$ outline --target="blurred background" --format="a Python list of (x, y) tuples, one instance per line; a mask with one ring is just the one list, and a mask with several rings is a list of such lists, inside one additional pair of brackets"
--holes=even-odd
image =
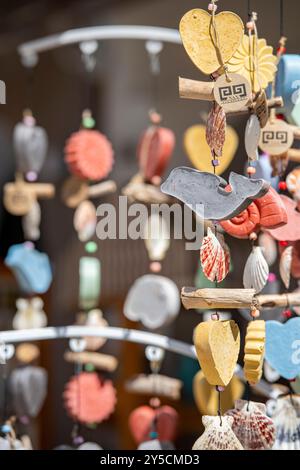
[[(72, 224), (73, 212), (62, 203), (60, 189), (68, 173), (62, 157), (66, 138), (80, 127), (81, 113), (86, 104), (88, 78), (77, 45), (61, 48), (40, 54), (39, 61), (32, 74), (22, 66), (17, 51), (17, 46), (24, 42), (73, 28), (101, 25), (147, 25), (177, 28), (180, 19), (186, 11), (195, 7), (207, 9), (207, 0), (131, 0), (17, 1), (1, 1), (0, 12), (0, 79), (6, 82), (8, 103), (0, 106), (1, 186), (14, 178), (15, 161), (12, 145), (12, 134), (15, 124), (21, 120), (23, 108), (30, 106), (38, 123), (47, 130), (50, 148), (39, 180), (56, 184), (56, 198), (41, 202), (42, 210), (41, 237), (36, 247), (49, 255), (54, 270), (54, 280), (48, 293), (43, 297), (49, 325), (68, 325), (73, 323), (78, 309), (78, 262), (85, 248), (78, 240)], [(139, 136), (149, 123), (148, 112), (153, 103), (149, 62), (143, 41), (114, 40), (100, 42), (97, 54), (97, 66), (91, 77), (92, 107), (97, 129), (106, 134), (113, 144), (115, 155), (115, 163), (111, 178), (117, 182), (119, 190), (115, 195), (106, 197), (103, 201), (116, 202), (121, 189), (137, 171), (136, 149)], [(176, 133), (176, 148), (167, 174), (172, 167), (189, 164), (182, 145), (183, 132), (190, 126), (202, 122), (203, 115), (209, 111), (209, 103), (178, 99), (178, 76), (202, 80), (206, 79), (194, 66), (181, 46), (166, 43), (160, 56), (161, 72), (158, 81), (158, 108), (162, 115), (164, 124)], [(102, 284), (100, 306), (111, 326), (141, 327), (124, 319), (122, 308), (126, 293), (136, 278), (148, 272), (149, 262), (143, 241), (117, 240), (98, 242), (98, 256), (102, 264)], [(131, 410), (140, 404), (147, 403), (147, 399), (126, 393), (123, 387), (124, 381), (136, 373), (149, 371), (142, 346), (109, 341), (103, 350), (118, 356), (121, 362), (113, 377), (119, 396), (115, 415), (95, 430), (86, 428), (83, 432), (86, 439), (98, 442), (106, 449), (133, 449), (135, 445), (128, 431), (127, 419)], [(73, 367), (61, 360), (68, 342), (62, 340), (42, 343), (41, 365), (50, 372), (47, 400), (35, 425), (35, 448), (50, 449), (57, 445), (70, 442), (72, 422), (65, 412), (61, 398), (65, 383), (73, 373)], [(178, 448), (189, 449), (201, 431), (201, 416), (194, 403), (192, 393), (192, 380), (199, 363), (168, 352), (161, 372), (184, 380), (183, 399), (174, 405), (180, 416), (180, 430), (177, 443)], [(2, 207), (0, 214), (0, 330), (10, 329), (16, 301), (20, 293), (14, 277), (3, 264), (9, 246), (24, 241), (20, 218), (11, 215)], [(174, 280), (179, 288), (193, 285), (198, 266), (199, 252), (184, 251), (184, 241), (173, 240), (163, 265), (162, 274)], [(279, 38), (279, 3), (275, 0), (251, 1), (251, 9), (258, 12), (258, 28), (260, 35), (276, 48)], [(191, 343), (193, 330), (201, 318), (199, 312), (183, 310), (175, 322), (161, 332), (171, 337)], [(291, 53), (299, 53), (299, 28), (298, 1), (285, 0), (284, 26), (288, 40), (287, 51)], [(238, 242), (228, 237), (228, 244), (234, 247), (234, 271), (227, 279), (228, 286), (241, 287), (241, 271), (250, 250), (246, 242)], [(229, 118), (229, 122), (240, 135), (240, 147), (230, 168), (240, 173), (244, 172), (245, 154), (243, 147), (243, 133), (247, 117)], [(248, 14), (248, 1), (219, 0), (219, 9), (235, 11), (246, 22)], [(244, 328), (243, 320), (235, 313), (236, 321)]]

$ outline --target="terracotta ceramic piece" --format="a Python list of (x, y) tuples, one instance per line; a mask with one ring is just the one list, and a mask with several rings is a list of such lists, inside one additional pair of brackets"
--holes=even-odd
[(149, 406), (140, 406), (131, 412), (129, 419), (129, 427), (135, 441), (138, 444), (149, 440), (150, 434), (154, 427), (158, 435), (158, 439), (161, 441), (174, 441), (177, 433), (178, 418), (178, 414), (176, 410), (169, 406), (163, 406), (157, 409), (154, 409)]
[(219, 416), (203, 416), (202, 421), (205, 428), (204, 433), (200, 437), (194, 444), (192, 450), (217, 450), (221, 451), (230, 450), (244, 450), (242, 445), (232, 430), (233, 420), (231, 416), (221, 416), (221, 420)]
[(106, 178), (112, 169), (113, 163), (113, 151), (112, 146), (106, 136), (95, 130), (83, 129), (73, 134), (66, 142), (65, 149), (65, 160), (71, 173), (83, 179), (96, 180), (100, 180)]
[(146, 181), (151, 181), (153, 177), (162, 175), (170, 159), (174, 149), (175, 143), (175, 136), (172, 130), (157, 126), (151, 126), (143, 133), (138, 146), (137, 154), (140, 170), (140, 171)]
[[(198, 409), (202, 415), (213, 415), (218, 410), (218, 393), (215, 387), (209, 384), (205, 378), (203, 371), (201, 370), (194, 376), (193, 383), (193, 396)], [(233, 407), (235, 400), (241, 398), (244, 392), (244, 385), (238, 377), (234, 375), (229, 383), (222, 393), (221, 401), (222, 413)]]
[(297, 206), (297, 203), (288, 197), (283, 195), (280, 196), (280, 197), (285, 207), (287, 214), (287, 223), (281, 227), (273, 229), (267, 228), (266, 230), (272, 237), (278, 241), (295, 241), (300, 240), (300, 213), (296, 210)]
[(194, 342), (198, 359), (206, 379), (212, 385), (227, 386), (233, 376), (237, 361), (240, 348), (240, 333), (237, 324), (232, 320), (228, 321), (210, 321), (201, 323), (194, 329)]
[(244, 359), (244, 372), (246, 380), (251, 384), (256, 385), (254, 384), (258, 383), (262, 375), (262, 371), (264, 355), (265, 351), (266, 333), (266, 328), (264, 320), (255, 320), (248, 323), (246, 336), (245, 340)]
[(214, 155), (218, 157), (222, 156), (225, 141), (226, 125), (226, 115), (224, 109), (215, 102), (208, 116), (206, 130), (206, 140), (209, 147), (212, 155), (212, 160)]
[(269, 184), (263, 180), (250, 179), (232, 172), (229, 177), (229, 182), (230, 188), (228, 191), (228, 183), (222, 178), (212, 173), (201, 172), (187, 167), (178, 167), (173, 170), (161, 187), (162, 192), (175, 197), (186, 204), (201, 218), (212, 220), (227, 220), (239, 214), (248, 207), (253, 200), (266, 194), (269, 189)]
[(266, 194), (252, 202), (246, 209), (235, 217), (231, 219), (219, 222), (223, 229), (229, 234), (237, 238), (247, 238), (253, 232), (258, 232), (261, 228), (265, 229), (283, 227), (285, 226), (288, 220), (288, 215), (286, 207), (282, 199), (274, 189), (270, 188)]
[[(212, 34), (211, 23), (212, 17), (207, 11), (200, 9), (194, 9), (187, 12), (181, 19), (179, 28), (181, 37), (186, 51), (193, 63), (204, 73), (209, 75), (219, 69), (222, 64), (216, 49)], [(242, 20), (234, 13), (225, 11), (216, 15), (215, 19), (217, 32), (219, 36), (220, 50), (222, 58), (225, 63), (231, 58), (240, 45), (242, 39), (244, 28)]]
[(63, 395), (64, 402), (66, 409), (70, 416), (84, 423), (99, 423), (109, 418), (114, 411), (116, 404), (116, 391), (111, 381), (109, 380), (104, 380), (96, 373), (83, 372), (78, 375), (72, 377), (66, 385)]

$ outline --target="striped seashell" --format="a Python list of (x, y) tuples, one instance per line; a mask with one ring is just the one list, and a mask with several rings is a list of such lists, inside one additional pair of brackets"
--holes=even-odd
[(205, 428), (204, 432), (197, 440), (194, 444), (192, 450), (244, 450), (242, 445), (232, 430), (233, 420), (232, 416), (224, 416), (220, 418), (219, 416), (203, 416), (202, 421)]
[(241, 443), (245, 450), (260, 450), (271, 449), (275, 441), (275, 437), (276, 433), (274, 424), (271, 418), (266, 415), (266, 406), (261, 403), (250, 402), (243, 400), (237, 400), (235, 403), (235, 408), (226, 412), (226, 416), (231, 416), (234, 420), (232, 427), (235, 434)]
[(286, 288), (287, 289), (288, 289), (290, 284), (291, 268), (292, 260), (293, 246), (288, 246), (283, 252), (280, 259), (279, 270), (282, 281)]
[[(276, 437), (273, 450), (300, 450), (300, 397), (294, 396), (289, 397), (284, 397), (275, 401), (271, 414), (272, 419), (274, 423), (276, 431)], [(271, 400), (267, 403), (267, 407), (270, 411), (271, 406), (268, 404), (273, 401)]]
[(258, 293), (263, 289), (267, 282), (269, 273), (269, 269), (268, 264), (262, 253), (261, 247), (255, 246), (252, 251), (248, 258), (244, 269), (243, 278), (243, 284), (246, 289), (254, 289)]
[(204, 237), (200, 251), (200, 258), (203, 272), (208, 279), (213, 282), (221, 282), (226, 276), (228, 272), (229, 268), (229, 260), (228, 249), (226, 254), (220, 242), (217, 237), (213, 234), (212, 230), (208, 227), (207, 231), (207, 235), (208, 236)]
[(215, 155), (218, 157), (222, 156), (223, 147), (225, 142), (226, 120), (226, 115), (224, 109), (215, 102), (208, 116), (207, 122), (206, 133), (206, 139), (209, 146), (213, 155)]

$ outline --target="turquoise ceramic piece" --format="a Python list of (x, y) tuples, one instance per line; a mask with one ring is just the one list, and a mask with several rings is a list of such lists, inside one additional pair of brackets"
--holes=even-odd
[(300, 55), (294, 54), (284, 54), (279, 63), (276, 82), (276, 96), (282, 96), (284, 103), (284, 107), (282, 108), (282, 112), (285, 116), (288, 122), (295, 125), (300, 126)]
[(5, 263), (13, 272), (22, 291), (28, 294), (44, 294), (48, 289), (52, 281), (52, 273), (49, 259), (47, 255), (36, 250), (32, 244), (26, 243), (11, 246), (8, 251), (7, 255), (5, 259)]

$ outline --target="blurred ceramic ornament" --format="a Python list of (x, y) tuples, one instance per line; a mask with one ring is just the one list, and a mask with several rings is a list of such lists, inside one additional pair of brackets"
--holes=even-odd
[(79, 261), (79, 307), (85, 310), (89, 310), (94, 308), (98, 305), (101, 289), (101, 263), (99, 259), (94, 256), (82, 256)]
[(83, 179), (93, 180), (92, 181), (105, 179), (111, 171), (114, 163), (114, 156), (112, 146), (106, 136), (95, 130), (87, 129), (82, 129), (77, 132), (72, 134), (65, 144), (65, 160), (71, 173), (76, 176)]
[(235, 408), (231, 410), (227, 411), (226, 415), (233, 417), (234, 421), (232, 427), (233, 431), (241, 443), (245, 450), (264, 450), (271, 449), (275, 441), (275, 435), (276, 433), (274, 423), (266, 414), (266, 406), (262, 403), (256, 403), (251, 401), (237, 400), (235, 403)]
[(94, 236), (96, 228), (97, 222), (96, 209), (92, 202), (86, 200), (82, 201), (76, 209), (74, 215), (73, 223), (74, 227), (77, 232), (79, 240), (83, 242), (87, 241)]
[(233, 420), (232, 416), (203, 416), (202, 421), (205, 428), (204, 432), (197, 440), (194, 444), (192, 450), (217, 450), (221, 451), (230, 450), (244, 450), (242, 445), (232, 430)]
[(251, 114), (247, 122), (245, 133), (245, 147), (248, 158), (251, 161), (258, 160), (258, 146), (260, 137), (261, 129), (259, 120), (255, 114)]
[[(94, 309), (89, 311), (86, 315), (84, 314), (79, 314), (77, 318), (77, 324), (83, 325), (91, 327), (108, 327), (108, 323), (103, 317), (103, 312), (99, 309)], [(84, 337), (85, 343), (85, 349), (92, 351), (95, 351), (99, 349), (106, 343), (107, 339), (98, 337), (92, 337)]]
[(25, 118), (22, 122), (17, 124), (14, 129), (13, 138), (14, 151), (15, 151), (17, 167), (17, 171), (24, 174), (31, 172), (38, 174), (43, 166), (46, 157), (48, 146), (48, 138), (45, 130), (41, 127), (35, 125), (34, 117), (30, 120)]
[(36, 345), (32, 343), (20, 343), (16, 348), (15, 355), (16, 353), (16, 359), (20, 362), (24, 364), (29, 364), (37, 359), (40, 355), (40, 351), (37, 345)]
[(285, 116), (288, 122), (297, 126), (300, 126), (300, 111), (299, 88), (300, 62), (300, 55), (296, 54), (284, 54), (281, 58), (278, 67), (276, 82), (276, 96), (282, 96), (284, 104), (282, 110), (282, 112)]
[[(264, 153), (259, 156), (259, 159), (255, 162), (255, 166), (256, 172), (255, 174), (256, 178), (260, 178), (265, 180), (269, 182), (274, 189), (278, 188), (279, 177), (278, 176), (274, 176), (272, 175), (273, 171), (273, 169), (271, 165), (269, 155), (268, 155)], [(246, 166), (248, 167), (248, 163)]]
[(175, 400), (179, 400), (181, 395), (181, 390), (183, 385), (182, 381), (174, 378), (159, 374), (156, 373), (147, 375), (145, 374), (140, 374), (126, 381), (125, 386), (126, 390), (131, 393), (135, 393), (145, 395), (164, 397)]
[(269, 364), (265, 359), (263, 367), (264, 376), (267, 381), (271, 383), (273, 383), (277, 382), (280, 378), (280, 374), (272, 367)]
[(266, 322), (263, 320), (257, 320), (248, 323), (246, 335), (245, 339), (244, 356), (244, 374), (247, 381), (252, 385), (256, 385), (260, 381), (262, 374), (263, 363), (265, 351), (266, 339)]
[(244, 34), (242, 42), (240, 46), (226, 65), (229, 73), (237, 73), (245, 77), (251, 85), (253, 92), (258, 92), (262, 89), (266, 88), (270, 82), (274, 80), (276, 69), (277, 57), (273, 53), (273, 48), (267, 45), (266, 40), (262, 38), (257, 38), (256, 35), (248, 35)]
[(224, 109), (215, 102), (209, 114), (207, 119), (206, 132), (206, 140), (209, 147), (211, 151), (211, 154), (217, 157), (221, 157), (223, 153), (223, 149), (225, 141), (226, 125), (226, 115)]
[[(210, 75), (221, 67), (220, 58), (215, 46), (214, 40), (212, 36), (211, 29), (212, 16), (207, 11), (198, 8), (188, 11), (181, 19), (179, 28), (182, 41), (185, 49), (192, 62), (204, 73)], [(218, 32), (220, 48), (220, 54), (225, 63), (231, 58), (238, 48), (242, 40), (244, 28), (241, 18), (233, 12), (225, 11), (215, 15), (215, 21)]]
[(280, 398), (276, 400), (273, 406), (271, 417), (274, 423), (276, 431), (276, 437), (273, 450), (300, 450), (300, 398), (295, 396)]
[(146, 328), (153, 329), (159, 328), (173, 321), (179, 313), (180, 307), (180, 299), (178, 289), (175, 283), (171, 280), (165, 277), (152, 274), (142, 276), (136, 280), (130, 289), (127, 295), (124, 306), (124, 314), (129, 320), (136, 321), (140, 321)]
[(157, 439), (153, 439), (153, 440), (146, 441), (142, 443), (138, 446), (137, 450), (144, 450), (142, 451), (148, 450), (152, 450), (150, 451), (157, 450), (165, 450), (163, 451), (172, 450), (170, 451), (175, 450), (174, 444), (168, 441), (161, 441)]
[(0, 450), (3, 451), (7, 450), (11, 450), (11, 447), (10, 440), (7, 438), (0, 437)]
[(267, 153), (273, 156), (281, 156), (285, 154), (291, 147), (293, 143), (294, 139), (294, 134), (292, 128), (286, 122), (281, 119), (274, 118), (276, 119), (269, 118), (269, 120), (264, 128), (262, 129), (260, 137), (259, 146), (262, 151)]
[[(72, 377), (66, 385), (63, 394), (64, 404), (67, 411), (70, 416), (83, 423), (99, 423), (109, 418), (114, 411), (117, 401), (115, 388), (110, 380), (104, 380), (96, 373), (82, 372), (79, 374)], [(80, 403), (78, 400), (78, 396), (80, 396)]]
[[(186, 130), (184, 136), (184, 147), (189, 159), (195, 168), (201, 171), (211, 171), (211, 164), (212, 156), (211, 151), (206, 141), (206, 127), (203, 125), (194, 125)], [(223, 148), (222, 156), (217, 167), (215, 167), (217, 175), (220, 175), (228, 168), (234, 157), (238, 147), (239, 138), (234, 128), (230, 126), (226, 126), (225, 133), (225, 140)]]
[(37, 241), (40, 237), (40, 231), (41, 213), (41, 209), (39, 203), (35, 200), (32, 205), (29, 212), (23, 216), (22, 221), (22, 225), (25, 239), (30, 240)]
[[(215, 387), (209, 384), (205, 378), (203, 371), (199, 370), (195, 375), (193, 381), (193, 396), (198, 409), (202, 415), (210, 414), (213, 415), (218, 408), (218, 404), (219, 394)], [(222, 393), (222, 410), (225, 411), (233, 407), (235, 400), (241, 398), (244, 392), (245, 387), (241, 381), (237, 376), (233, 376), (227, 387), (226, 387)]]
[(293, 243), (292, 257), (291, 270), (291, 276), (296, 279), (300, 279), (300, 240), (299, 240)]
[(49, 288), (52, 281), (52, 275), (49, 258), (46, 254), (35, 250), (31, 243), (24, 243), (11, 246), (8, 251), (7, 255), (5, 259), (5, 263), (13, 272), (18, 282), (21, 289), (26, 293), (30, 294), (34, 293), (41, 294), (45, 293)]
[(14, 411), (18, 416), (22, 416), (26, 415), (32, 417), (36, 417), (39, 413), (45, 400), (47, 392), (48, 379), (48, 375), (46, 370), (40, 367), (32, 366), (25, 366), (27, 367), (16, 368), (12, 371), (9, 380), (9, 388), (13, 403)]
[(229, 271), (230, 263), (230, 257), (228, 248), (225, 245), (223, 238), (222, 240), (222, 244), (219, 240), (213, 233), (211, 229), (208, 227), (206, 236), (203, 240), (200, 251), (200, 258), (203, 272), (208, 279), (212, 282), (217, 281), (218, 283), (222, 281), (227, 275)]
[(297, 210), (297, 203), (290, 198), (284, 195), (279, 195), (285, 207), (287, 215), (287, 223), (281, 227), (275, 228), (267, 228), (265, 229), (275, 240), (280, 241), (295, 241), (300, 240), (300, 214)]
[(42, 328), (47, 326), (47, 316), (43, 309), (44, 305), (43, 300), (38, 297), (34, 297), (30, 299), (26, 299), (20, 298), (16, 302), (17, 311), (13, 319), (13, 328), (17, 330), (36, 328)]
[(143, 234), (145, 242), (146, 247), (150, 261), (162, 261), (170, 245), (170, 234), (168, 226), (163, 217), (158, 214), (151, 214), (148, 218), (145, 224)]
[(177, 433), (178, 417), (177, 411), (173, 408), (166, 405), (155, 409), (149, 406), (144, 405), (137, 408), (130, 413), (129, 420), (129, 428), (136, 443), (139, 444), (149, 440), (150, 434), (153, 431), (157, 433), (157, 437), (159, 441), (174, 441)]
[(175, 146), (175, 136), (172, 130), (152, 124), (142, 135), (140, 139), (137, 151), (137, 155), (140, 172), (145, 180), (151, 182), (153, 178), (162, 176), (171, 157)]
[(274, 239), (266, 232), (262, 232), (259, 236), (258, 241), (259, 247), (261, 248), (263, 255), (267, 262), (269, 267), (273, 265), (276, 262), (277, 258), (278, 251), (277, 250), (277, 245)]
[(294, 380), (300, 373), (300, 346), (299, 342), (300, 332), (300, 317), (290, 319), (284, 324), (274, 321), (270, 321), (266, 322), (266, 359), (271, 366), (283, 377), (288, 380)]
[(279, 268), (280, 276), (284, 285), (286, 289), (289, 289), (291, 273), (292, 257), (293, 250), (293, 246), (288, 246), (282, 253), (280, 259)]
[(290, 383), (291, 386), (294, 392), (295, 393), (299, 395), (300, 393), (300, 375), (298, 375), (298, 376), (295, 380)]
[(268, 264), (259, 246), (254, 246), (251, 253), (248, 258), (244, 269), (243, 278), (243, 284), (245, 289), (254, 289), (256, 293), (260, 292), (266, 284), (268, 280), (269, 270)]
[(295, 200), (298, 201), (300, 200), (300, 167), (298, 167), (289, 173), (286, 179), (287, 188), (289, 192), (290, 192)]
[(96, 451), (103, 450), (103, 448), (96, 443), (92, 442), (84, 442), (84, 443), (80, 445), (77, 449), (77, 450), (92, 451)]

